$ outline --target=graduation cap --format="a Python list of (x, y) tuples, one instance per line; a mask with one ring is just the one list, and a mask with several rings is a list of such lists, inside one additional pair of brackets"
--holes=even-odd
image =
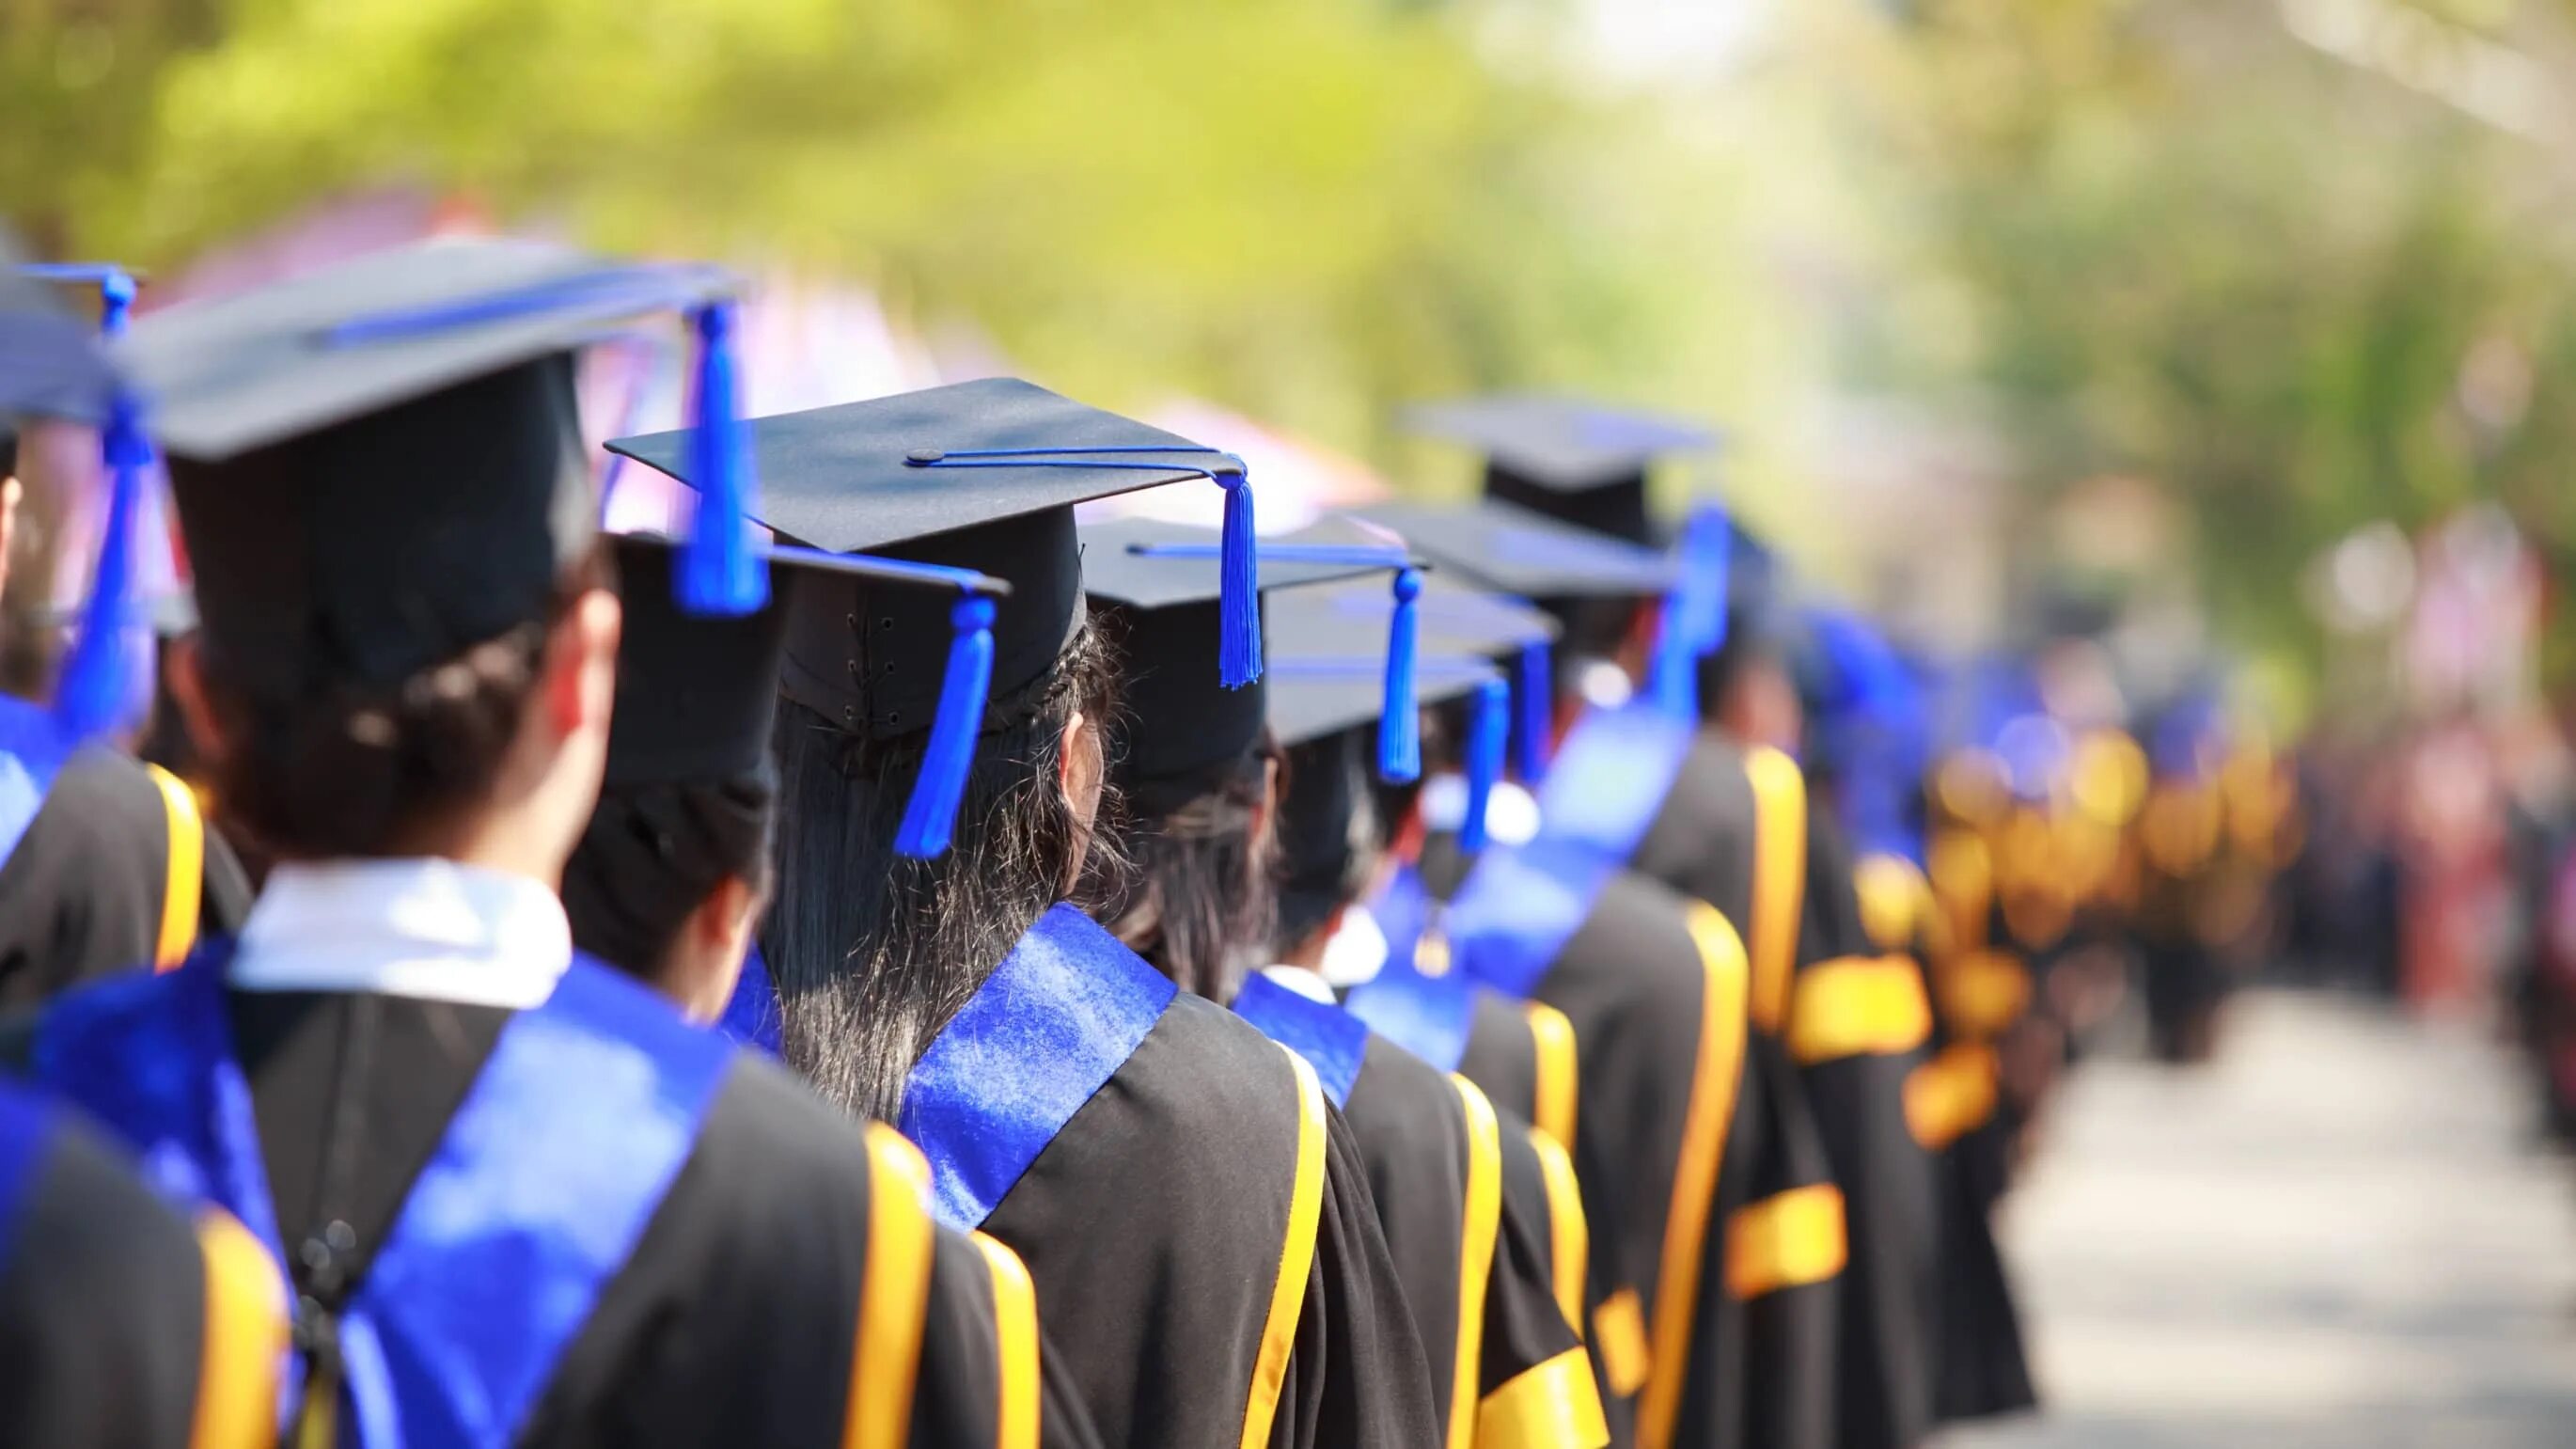
[(677, 586), (681, 563), (672, 540), (625, 534), (614, 539), (625, 614), (618, 655), (617, 698), (606, 762), (606, 781), (615, 785), (748, 776), (765, 770), (792, 601), (804, 590), (825, 588), (839, 578), (860, 578), (895, 586), (986, 597), (1006, 595), (1008, 584), (972, 571), (775, 545), (758, 545), (754, 557), (767, 568), (770, 596), (765, 606), (741, 616), (703, 613), (682, 602)]
[[(791, 610), (782, 690), (861, 740), (879, 744), (929, 731), (919, 787), (897, 849), (934, 854), (946, 835), (917, 835), (911, 828), (931, 782), (953, 780), (961, 792), (978, 735), (1025, 723), (1036, 690), (1084, 619), (1082, 557), (1072, 511), (1075, 504), (1170, 482), (1211, 478), (1229, 491), (1220, 551), (1219, 677), (1227, 685), (1247, 684), (1261, 674), (1249, 494), (1239, 460), (1184, 438), (1078, 403), (1024, 381), (995, 378), (754, 420), (745, 429), (767, 489), (759, 519), (788, 541), (833, 552), (868, 551), (901, 560), (980, 570), (1010, 581), (1009, 597), (940, 603), (916, 587), (885, 588), (867, 577), (802, 592)], [(611, 450), (686, 482), (694, 482), (690, 430), (613, 440)]]
[[(1278, 599), (1270, 620), (1270, 673), (1268, 722), (1280, 742), (1291, 749), (1374, 724), (1379, 735), (1379, 779), (1403, 784), (1419, 776), (1418, 710), (1463, 699), (1472, 704), (1463, 753), (1469, 798), (1468, 850), (1481, 848), (1485, 805), (1502, 770), (1511, 717), (1510, 690), (1501, 671), (1482, 653), (1446, 642), (1415, 641), (1410, 700), (1399, 699), (1380, 684), (1393, 655), (1351, 650), (1352, 639), (1378, 637), (1370, 628), (1353, 626), (1355, 618), (1371, 621), (1389, 609), (1385, 592), (1365, 585), (1340, 584), (1295, 591)], [(1414, 769), (1394, 775), (1386, 771), (1386, 739), (1393, 728), (1415, 737)], [(1399, 723), (1391, 717), (1399, 707), (1406, 718)]]
[(1679, 575), (1677, 560), (1664, 551), (1610, 538), (1507, 503), (1485, 500), (1461, 504), (1393, 502), (1356, 509), (1356, 515), (1394, 530), (1434, 563), (1492, 591), (1531, 600), (1639, 597), (1669, 590)]
[(1414, 432), (1447, 439), (1479, 449), (1486, 457), (1485, 490), (1487, 497), (1519, 505), (1593, 531), (1647, 546), (1659, 541), (1645, 490), (1647, 470), (1662, 455), (1706, 449), (1716, 441), (1714, 432), (1688, 419), (1608, 408), (1572, 399), (1534, 394), (1505, 394), (1418, 406), (1407, 411), (1404, 422)]
[(696, 339), (700, 506), (676, 579), (683, 598), (701, 612), (746, 613), (766, 600), (766, 578), (743, 518), (755, 488), (738, 445), (731, 277), (710, 266), (613, 264), (567, 248), (517, 241), (443, 240), (382, 252), (235, 296), (174, 307), (140, 319), (115, 355), (150, 402), (150, 428), (166, 453), (211, 651), (254, 690), (293, 697), (321, 685), (382, 688), (550, 614), (566, 569), (597, 537), (572, 383), (576, 350), (643, 315), (685, 311)]
[[(1173, 780), (1247, 753), (1259, 740), (1267, 706), (1265, 683), (1227, 690), (1204, 667), (1220, 636), (1220, 538), (1207, 530), (1183, 524), (1126, 518), (1082, 529), (1084, 585), (1091, 598), (1122, 616), (1128, 726), (1119, 773), (1130, 782)], [(1264, 609), (1273, 593), (1377, 574), (1392, 574), (1392, 587), (1373, 589), (1390, 642), (1380, 675), (1390, 711), (1412, 718), (1414, 601), (1422, 592), (1422, 579), (1402, 541), (1347, 522), (1327, 523), (1256, 545), (1256, 584)], [(1418, 732), (1389, 739), (1381, 768), (1408, 780), (1420, 771)]]

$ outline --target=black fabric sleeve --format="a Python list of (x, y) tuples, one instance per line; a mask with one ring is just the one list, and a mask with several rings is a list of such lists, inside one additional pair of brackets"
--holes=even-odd
[(189, 1446), (203, 1346), (206, 1291), (203, 1265), (192, 1228), (136, 1178), (109, 1148), (74, 1123), (57, 1123), (10, 1231), (0, 1270), (0, 1445)]
[[(1492, 1401), (1499, 1393), (1514, 1411), (1531, 1415), (1527, 1422), (1561, 1423), (1570, 1433), (1548, 1439), (1578, 1449), (1607, 1442), (1606, 1432), (1575, 1437), (1571, 1430), (1596, 1427), (1602, 1415), (1598, 1385), (1578, 1331), (1562, 1311), (1557, 1297), (1545, 1177), (1526, 1123), (1507, 1115), (1498, 1120), (1502, 1195), (1499, 1224), (1486, 1287), (1479, 1360), (1479, 1399)], [(1564, 1413), (1565, 1419), (1537, 1419), (1543, 1400), (1545, 1411)], [(1552, 1402), (1571, 1395), (1582, 1402)], [(1462, 1406), (1465, 1412), (1477, 1412), (1481, 1406)]]
[(943, 1228), (937, 1228), (908, 1439), (913, 1449), (1016, 1449), (1003, 1438), (1004, 1354), (1003, 1332), (1023, 1333), (1036, 1352), (1034, 1383), (1013, 1383), (1007, 1391), (1023, 1402), (1032, 1394), (1038, 1406), (1039, 1444), (1048, 1449), (1099, 1449), (1101, 1442), (1076, 1389), (1045, 1344), (1034, 1318), (1005, 1326), (989, 1252), (1010, 1250)]
[(167, 820), (159, 788), (141, 764), (101, 747), (80, 752), (59, 771), (41, 807), (0, 870), (0, 1007), (37, 1003), (84, 979), (149, 965), (156, 949), (167, 888)]
[(1439, 1443), (1428, 1364), (1377, 1218), (1360, 1152), (1338, 1110), (1331, 1111), (1327, 1129), (1327, 1162), (1313, 1259), (1289, 1368), (1270, 1442), (1279, 1449), (1410, 1449)]

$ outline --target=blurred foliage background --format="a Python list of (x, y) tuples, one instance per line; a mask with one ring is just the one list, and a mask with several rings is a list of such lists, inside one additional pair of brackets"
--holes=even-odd
[(2555, 558), (2576, 547), (2576, 503), (2557, 476), (2576, 443), (2576, 47), (2566, 0), (793, 0), (789, 0), (0, 0), (0, 202), (40, 250), (168, 267), (339, 194), (396, 183), (463, 198), (497, 218), (615, 248), (718, 256), (864, 281), (913, 326), (968, 320), (1038, 378), (1109, 403), (1188, 391), (1371, 459), (1404, 486), (1455, 487), (1461, 461), (1408, 448), (1389, 427), (1394, 402), (1493, 384), (1578, 389), (1712, 417), (1733, 432), (1723, 486), (1864, 596), (1895, 554), (1940, 546), (1919, 533), (1876, 542), (1837, 500), (1849, 418), (1895, 411), (1976, 446), (2000, 498), (2000, 554), (2024, 591), (2069, 566), (2049, 551), (2051, 510), (2109, 477), (2142, 480), (2183, 522), (2155, 569), (2185, 579), (2227, 637), (2295, 674), (2320, 648), (2292, 582), (2319, 546), (2373, 518), (2415, 527), (2475, 498), (2499, 498)]

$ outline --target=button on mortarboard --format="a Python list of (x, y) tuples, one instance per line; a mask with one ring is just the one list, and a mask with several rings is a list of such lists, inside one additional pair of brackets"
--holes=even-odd
[(1571, 399), (1539, 395), (1510, 394), (1416, 406), (1403, 419), (1412, 431), (1465, 444), (1486, 455), (1486, 495), (1642, 545), (1659, 541), (1646, 494), (1646, 473), (1653, 462), (1665, 455), (1703, 450), (1717, 441), (1712, 431), (1688, 419), (1613, 409)]
[[(1238, 463), (1219, 451), (1015, 379), (994, 378), (754, 420), (747, 425), (766, 495), (759, 520), (797, 543), (835, 552), (866, 550), (900, 558), (978, 569), (1011, 582), (993, 625), (993, 724), (1015, 717), (1082, 621), (1082, 558), (1071, 511), (1079, 503), (1167, 483), (1240, 476)], [(865, 738), (888, 741), (928, 728), (940, 698), (949, 604), (914, 590), (879, 590), (863, 584), (832, 599), (797, 606), (785, 672), (788, 695)], [(688, 483), (685, 431), (614, 440), (611, 449)]]
[(113, 354), (148, 398), (150, 427), (163, 446), (193, 564), (209, 654), (237, 685), (286, 696), (323, 686), (388, 687), (474, 646), (549, 617), (569, 566), (591, 546), (596, 527), (572, 384), (575, 350), (624, 321), (665, 308), (713, 308), (731, 280), (713, 268), (614, 265), (565, 248), (507, 241), (439, 241), (380, 253), (231, 297), (186, 304), (142, 317)]

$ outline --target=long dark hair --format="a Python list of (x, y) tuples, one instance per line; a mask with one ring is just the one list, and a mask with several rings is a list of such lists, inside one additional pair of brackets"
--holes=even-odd
[(728, 878), (742, 879), (756, 895), (767, 893), (771, 883), (770, 839), (775, 815), (776, 786), (770, 778), (757, 775), (723, 779), (609, 785), (604, 789), (583, 836), (566, 866), (561, 891), (576, 945), (589, 956), (659, 985), (674, 945), (691, 914)]
[(1057, 782), (1064, 725), (1076, 711), (1103, 722), (1112, 708), (1115, 673), (1108, 647), (1086, 625), (1066, 647), (1047, 676), (1018, 699), (997, 699), (987, 718), (1010, 722), (981, 736), (949, 852), (933, 861), (897, 856), (892, 843), (921, 760), (926, 734), (871, 745), (794, 700), (780, 700), (774, 738), (780, 772), (779, 893), (763, 938), (767, 963), (780, 996), (784, 1056), (822, 1095), (855, 1114), (892, 1120), (899, 1110), (906, 1076), (928, 1045), (1043, 911), (1068, 896), (1078, 855), (1089, 873), (1117, 868), (1108, 833), (1080, 821)]
[(1268, 766), (1280, 753), (1267, 735), (1253, 753), (1200, 770), (1188, 778), (1132, 785), (1127, 792), (1126, 843), (1130, 866), (1119, 878), (1096, 877), (1085, 903), (1117, 936), (1184, 989), (1221, 1003), (1229, 1001), (1252, 963), (1246, 953), (1266, 952), (1276, 926), (1275, 833), (1266, 816)]

